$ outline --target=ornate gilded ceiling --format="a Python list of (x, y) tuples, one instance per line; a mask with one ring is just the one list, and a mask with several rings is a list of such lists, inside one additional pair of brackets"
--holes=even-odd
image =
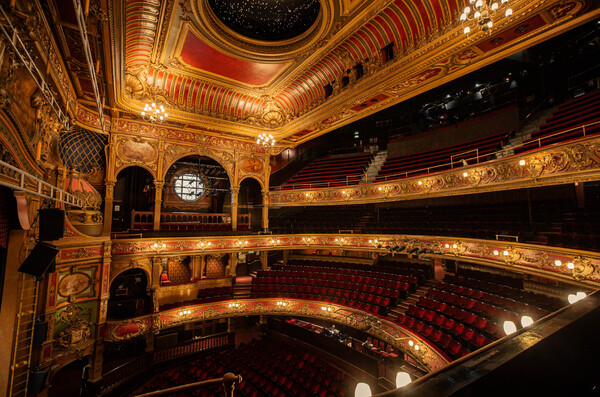
[[(296, 29), (297, 34), (284, 36), (279, 29), (285, 14), (274, 13), (264, 19), (277, 21), (275, 25), (255, 34), (247, 32), (260, 22), (265, 0), (220, 2), (235, 11), (231, 16), (239, 26), (226, 19), (224, 10), (212, 11), (213, 0), (102, 0), (98, 14), (102, 28), (98, 30), (98, 46), (104, 48), (104, 67), (100, 72), (106, 77), (109, 114), (114, 118), (136, 118), (146, 101), (158, 101), (165, 105), (175, 127), (228, 135), (232, 138), (253, 140), (262, 132), (271, 133), (281, 144), (293, 146), (409, 98), (599, 16), (598, 3), (592, 0), (511, 0), (513, 17), (496, 17), (491, 34), (476, 31), (467, 37), (458, 19), (465, 0), (319, 0), (317, 17)], [(277, 0), (278, 6), (289, 13), (313, 15), (300, 7), (305, 2)], [(90, 95), (84, 80), (80, 75), (77, 84), (79, 99)], [(240, 13), (238, 2), (257, 8)], [(51, 8), (59, 11), (61, 2), (53, 0)], [(392, 44), (393, 54), (383, 49)], [(67, 13), (54, 12), (66, 19)], [(240, 15), (249, 19), (242, 22)]]

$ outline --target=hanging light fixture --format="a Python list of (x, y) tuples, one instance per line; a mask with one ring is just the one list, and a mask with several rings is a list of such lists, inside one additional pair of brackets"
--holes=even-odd
[(471, 31), (471, 27), (464, 25), (469, 22), (474, 22), (482, 31), (489, 32), (493, 26), (493, 17), (497, 17), (502, 9), (507, 9), (503, 12), (505, 17), (510, 17), (512, 14), (512, 8), (507, 8), (509, 0), (469, 0), (469, 5), (465, 7), (460, 17), (460, 21), (463, 23), (463, 31), (467, 36)]
[(168, 115), (163, 105), (158, 105), (154, 103), (144, 105), (144, 109), (141, 113), (141, 115), (144, 120), (156, 123), (161, 123), (165, 121), (168, 117)]
[(258, 136), (256, 143), (266, 148), (270, 146), (274, 146), (275, 142), (274, 136), (263, 133)]

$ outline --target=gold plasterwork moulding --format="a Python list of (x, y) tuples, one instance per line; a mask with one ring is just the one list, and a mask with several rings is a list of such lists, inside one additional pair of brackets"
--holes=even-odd
[(319, 205), (335, 205), (377, 203), (490, 192), (501, 190), (519, 189), (597, 180), (600, 176), (600, 137), (590, 137), (520, 155), (515, 155), (470, 166), (455, 168), (451, 170), (438, 172), (411, 177), (407, 175), (398, 175), (401, 179), (340, 187), (318, 187), (306, 189), (273, 190), (269, 192), (269, 206), (276, 207)]
[(449, 237), (445, 236), (430, 236), (355, 234), (292, 234), (278, 235), (220, 236), (196, 238), (163, 238), (160, 245), (155, 246), (155, 239), (131, 239), (115, 240), (111, 246), (113, 261), (126, 262), (130, 268), (137, 263), (143, 264), (143, 259), (151, 255), (159, 257), (169, 257), (185, 255), (228, 253), (255, 251), (322, 249), (371, 252), (383, 255), (390, 253), (390, 246), (402, 248), (396, 253), (406, 255), (417, 255), (421, 258), (444, 258), (479, 264), (538, 276), (572, 284), (596, 288), (600, 287), (600, 253), (574, 249), (501, 241)]

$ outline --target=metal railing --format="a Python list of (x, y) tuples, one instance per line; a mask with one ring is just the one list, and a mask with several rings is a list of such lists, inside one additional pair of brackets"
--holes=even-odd
[(57, 117), (59, 122), (68, 130), (70, 126), (70, 121), (68, 115), (61, 108), (58, 101), (53, 94), (51, 89), (44, 77), (45, 73), (42, 73), (37, 67), (34, 60), (12, 24), (3, 7), (0, 5), (0, 12), (4, 18), (5, 24), (0, 22), (0, 29), (13, 49), (15, 54), (26, 68), (50, 107)]
[[(391, 180), (406, 178), (413, 176), (427, 174), (445, 169), (452, 169), (457, 162), (452, 159), (459, 155), (470, 152), (475, 152), (475, 156), (460, 159), (470, 163), (479, 163), (482, 156), (477, 148), (466, 152), (455, 154), (449, 156), (449, 162), (393, 174), (382, 176), (378, 176), (379, 181), (383, 182)], [(535, 139), (530, 139), (518, 145), (500, 150), (483, 154), (487, 157), (507, 156), (508, 152), (523, 147), (528, 146), (537, 141), (537, 148), (543, 147), (543, 141), (581, 129), (582, 137), (588, 136), (586, 129), (595, 126), (600, 125), (600, 121), (590, 123), (581, 125), (552, 134), (543, 136)], [(324, 182), (320, 184), (289, 185), (283, 189), (283, 186), (273, 190), (301, 189), (306, 189), (330, 187), (339, 187), (339, 182)]]
[(60, 202), (77, 207), (82, 207), (83, 200), (63, 190), (58, 188), (47, 182), (3, 161), (0, 161), (0, 176), (4, 176), (6, 179), (0, 179), (0, 185), (26, 192), (30, 194)]

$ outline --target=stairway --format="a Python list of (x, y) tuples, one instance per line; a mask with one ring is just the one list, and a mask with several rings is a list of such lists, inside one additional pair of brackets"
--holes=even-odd
[(374, 182), (377, 175), (387, 158), (387, 150), (384, 150), (377, 152), (368, 167), (359, 184), (369, 183)]
[(532, 132), (539, 130), (540, 126), (545, 123), (547, 119), (551, 116), (558, 107), (555, 107), (545, 109), (539, 112), (528, 120), (519, 130), (515, 132), (514, 136), (510, 139), (509, 143), (503, 146), (504, 151), (498, 154), (499, 157), (505, 157), (514, 154), (513, 148), (520, 145), (526, 140), (531, 138)]
[(236, 299), (245, 298), (249, 298), (251, 294), (251, 285), (252, 277), (245, 276), (247, 277), (236, 277), (236, 282), (233, 288), (233, 298)]
[(397, 306), (390, 311), (387, 315), (387, 317), (394, 321), (397, 319), (398, 315), (403, 315), (408, 309), (409, 305), (415, 305), (421, 297), (426, 295), (427, 291), (438, 282), (434, 280), (429, 280), (422, 285), (417, 288), (416, 292), (408, 296), (408, 298), (403, 300), (399, 302)]

